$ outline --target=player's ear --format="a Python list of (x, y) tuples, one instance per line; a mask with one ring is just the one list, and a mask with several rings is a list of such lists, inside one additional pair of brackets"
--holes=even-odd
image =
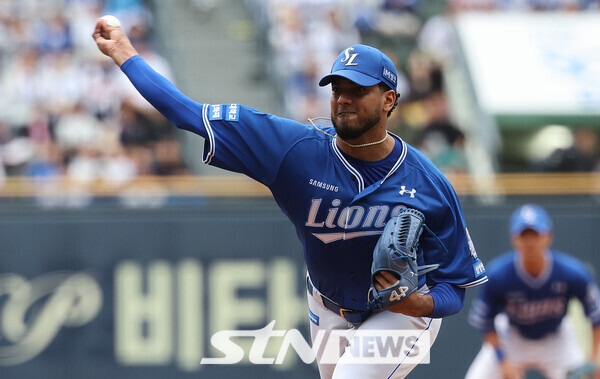
[(547, 234), (547, 242), (546, 240), (547, 247), (550, 247), (551, 246), (553, 242), (554, 236), (552, 233), (548, 233), (550, 234)]
[(518, 235), (509, 235), (510, 241), (512, 246), (516, 249), (518, 245)]
[(396, 101), (396, 92), (393, 90), (388, 90), (383, 93), (383, 111), (387, 113), (388, 112), (392, 110)]

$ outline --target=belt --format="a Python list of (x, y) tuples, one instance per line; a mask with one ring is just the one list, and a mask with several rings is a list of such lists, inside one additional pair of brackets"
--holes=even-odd
[(318, 290), (314, 292), (314, 287), (309, 277), (307, 275), (307, 285), (308, 291), (313, 297), (315, 292), (321, 299), (324, 306), (328, 309), (341, 316), (346, 321), (354, 324), (361, 323), (372, 313), (372, 310), (368, 310), (364, 311), (345, 308), (339, 305), (320, 293)]

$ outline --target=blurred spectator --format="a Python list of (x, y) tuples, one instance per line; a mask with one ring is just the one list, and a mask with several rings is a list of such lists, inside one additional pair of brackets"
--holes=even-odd
[(347, 10), (343, 7), (334, 7), (326, 2), (301, 2), (290, 4), (281, 2), (277, 7), (268, 8), (270, 24), (268, 34), (268, 38), (272, 51), (272, 64), (274, 68), (274, 78), (283, 98), (284, 113), (288, 117), (298, 120), (305, 120), (309, 117), (329, 115), (328, 101), (330, 92), (318, 86), (318, 79), (330, 71), (332, 62), (343, 48), (360, 42), (360, 37), (353, 25), (342, 21), (347, 18)]
[(459, 11), (481, 11), (500, 10), (523, 11), (568, 11), (591, 10), (598, 10), (599, 5), (597, 0), (446, 0), (451, 4), (453, 8)]
[(102, 126), (98, 119), (92, 114), (86, 112), (80, 104), (75, 104), (72, 108), (64, 110), (56, 122), (54, 129), (54, 138), (58, 146), (64, 151), (74, 151), (78, 149), (95, 145)]
[(35, 156), (29, 164), (24, 174), (36, 178), (45, 178), (58, 177), (64, 173), (64, 169), (61, 151), (56, 144), (51, 141), (37, 145)]
[(12, 133), (9, 140), (2, 144), (0, 151), (1, 153), (1, 161), (3, 162), (5, 171), (8, 176), (20, 176), (25, 172), (28, 162), (35, 157), (35, 147), (32, 142), (28, 137), (26, 128), (21, 128), (16, 130), (16, 133)]
[[(120, 184), (138, 175), (179, 175), (187, 172), (174, 128), (141, 97), (110, 62), (99, 54), (90, 38), (90, 27), (101, 14), (113, 14), (117, 16), (145, 59), (169, 80), (173, 80), (169, 64), (152, 46), (153, 16), (143, 0), (63, 0), (41, 1), (4, 0), (0, 9), (0, 90), (4, 94), (0, 98), (0, 177), (26, 174), (34, 176), (67, 175), (92, 176), (91, 182), (113, 179)], [(599, 0), (352, 0), (244, 0), (260, 24), (257, 29), (266, 31), (262, 41), (267, 41), (270, 60), (267, 71), (280, 90), (285, 116), (303, 121), (308, 117), (328, 116), (329, 90), (318, 87), (317, 80), (330, 70), (330, 63), (344, 47), (357, 43), (374, 44), (393, 59), (398, 69), (400, 100), (399, 110), (390, 119), (391, 129), (425, 152), (444, 170), (461, 170), (465, 168), (463, 144), (467, 138), (447, 114), (441, 76), (445, 67), (453, 62), (450, 15), (457, 11), (506, 10), (530, 11), (599, 10)], [(572, 148), (557, 151), (546, 161), (544, 170), (591, 170), (597, 163), (589, 149), (576, 143)], [(207, 11), (217, 6), (219, 1), (192, 0), (188, 2)]]
[(439, 67), (443, 69), (455, 63), (456, 59), (456, 50), (457, 43), (453, 25), (451, 19), (454, 10), (450, 2), (445, 8), (444, 11), (426, 20), (417, 37), (417, 46), (418, 50), (424, 53)]
[[(328, 116), (328, 108), (319, 108), (328, 103), (329, 91), (324, 91), (317, 86), (318, 78), (329, 72), (331, 61), (347, 46), (358, 43), (372, 44), (384, 51), (394, 62), (398, 70), (398, 90), (401, 95), (399, 109), (390, 120), (390, 129), (399, 134), (408, 142), (420, 148), (444, 171), (466, 171), (466, 158), (464, 152), (465, 135), (449, 119), (442, 83), (442, 66), (439, 60), (416, 47), (423, 25), (429, 18), (445, 9), (445, 2), (441, 0), (383, 0), (363, 2), (347, 2), (339, 1), (321, 2), (306, 0), (287, 2), (273, 1), (252, 1), (252, 6), (263, 6), (268, 15), (269, 42), (272, 49), (272, 62), (277, 83), (284, 101), (284, 113), (291, 118), (304, 121), (307, 117)], [(422, 45), (430, 46), (439, 45), (436, 35), (441, 28), (431, 25), (429, 36), (422, 41), (435, 40)], [(257, 23), (262, 21), (262, 13), (257, 11)], [(316, 57), (322, 58), (319, 62)]]
[(57, 8), (56, 12), (47, 19), (40, 22), (35, 33), (35, 41), (38, 45), (38, 49), (42, 53), (60, 52), (71, 49), (73, 47), (73, 43), (70, 26), (66, 19), (64, 14)]
[(561, 148), (555, 150), (535, 168), (539, 171), (552, 172), (587, 172), (599, 169), (599, 154), (597, 141), (598, 137), (596, 132), (589, 128), (581, 128), (574, 131), (574, 142), (572, 146), (565, 149)]
[(446, 96), (442, 90), (441, 75), (440, 71), (434, 71), (433, 75), (434, 76), (432, 90), (423, 101), (426, 115), (428, 115), (427, 122), (422, 131), (416, 143), (417, 147), (444, 173), (467, 173), (467, 159), (464, 151), (465, 139), (464, 133), (456, 126), (451, 121), (448, 112), (448, 108)]
[[(443, 96), (444, 103), (428, 98), (433, 93), (438, 93), (443, 97), (442, 80), (442, 76), (441, 71), (427, 55), (415, 48), (411, 53), (407, 60), (406, 70), (407, 76), (407, 85), (406, 92), (401, 94), (399, 106), (399, 112), (400, 118), (397, 132), (408, 142), (418, 147), (423, 137), (423, 132), (427, 125), (434, 119), (447, 118), (447, 107)], [(435, 107), (440, 104), (442, 107)], [(439, 116), (440, 112), (444, 116)], [(433, 112), (436, 114), (429, 114)]]
[[(99, 171), (99, 178), (105, 181), (110, 187), (119, 187), (129, 182), (138, 175), (137, 163), (127, 155), (122, 147), (116, 144), (115, 144), (110, 154), (103, 157), (102, 165)], [(179, 161), (180, 161), (180, 155), (173, 159)]]
[(109, 14), (113, 15), (119, 19), (124, 28), (127, 28), (126, 33), (130, 34), (133, 27), (141, 26), (146, 27), (152, 24), (152, 16), (149, 10), (145, 5), (143, 0), (105, 0), (105, 5), (103, 14)]
[[(0, 89), (4, 96), (0, 97), (0, 177), (22, 175), (43, 178), (65, 175), (80, 182), (81, 198), (72, 205), (86, 205), (90, 199), (85, 193), (87, 186), (103, 181), (112, 186), (123, 185), (138, 175), (167, 175), (185, 173), (178, 140), (174, 137), (175, 129), (138, 94), (128, 82), (124, 82), (112, 62), (98, 53), (90, 36), (92, 26), (101, 14), (113, 14), (118, 17), (148, 62), (169, 79), (173, 80), (168, 62), (153, 49), (151, 38), (152, 15), (142, 0), (70, 0), (38, 1), (4, 0), (0, 9)], [(151, 135), (139, 135), (139, 129), (151, 130)], [(140, 123), (150, 124), (150, 127), (139, 128)], [(163, 139), (168, 147), (166, 154), (162, 145)], [(46, 205), (59, 205), (59, 200)]]
[(413, 49), (408, 57), (406, 70), (408, 75), (409, 87), (409, 91), (408, 96), (403, 100), (408, 101), (413, 101), (423, 99), (430, 95), (433, 91), (442, 91), (442, 71), (430, 58), (430, 57), (418, 49)]
[(442, 121), (444, 122), (434, 123), (427, 126), (422, 135), (418, 147), (443, 173), (467, 173), (467, 159), (464, 152), (465, 136), (459, 129), (448, 121)]
[(153, 174), (162, 176), (173, 175), (184, 175), (188, 172), (186, 168), (179, 158), (181, 155), (180, 146), (175, 139), (162, 139), (157, 145), (155, 151), (156, 155), (153, 164), (152, 170)]
[(482, 11), (556, 11), (599, 10), (599, 0), (381, 0), (359, 1), (328, 0), (324, 1), (308, 0), (245, 0), (248, 8), (252, 10), (260, 30), (266, 30), (271, 54), (270, 61), (274, 75), (267, 76), (275, 80), (284, 102), (284, 116), (300, 120), (311, 117), (328, 115), (328, 111), (317, 107), (328, 102), (318, 100), (329, 95), (316, 89), (316, 79), (329, 71), (331, 67), (314, 59), (321, 56), (326, 62), (331, 60), (327, 52), (337, 54), (345, 47), (355, 43), (369, 44), (378, 47), (393, 60), (398, 70), (400, 99), (399, 107), (390, 120), (390, 129), (408, 142), (421, 149), (445, 172), (466, 172), (468, 164), (464, 146), (469, 136), (462, 131), (477, 127), (473, 125), (459, 125), (449, 112), (443, 85), (443, 72), (457, 63), (457, 43), (452, 18), (455, 12)]
[(382, 0), (377, 8), (365, 13), (359, 17), (357, 24), (362, 34), (368, 34), (373, 33), (382, 36), (392, 38), (407, 38), (414, 39), (418, 32), (421, 26), (421, 21), (415, 10), (417, 4), (420, 0)]

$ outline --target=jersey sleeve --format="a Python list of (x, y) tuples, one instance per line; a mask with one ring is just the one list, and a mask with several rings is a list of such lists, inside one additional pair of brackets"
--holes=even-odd
[(121, 69), (140, 94), (155, 108), (166, 118), (175, 125), (180, 128), (191, 130), (205, 138), (208, 138), (201, 126), (203, 105), (192, 100), (180, 91), (168, 80), (153, 69), (138, 55), (129, 59), (121, 65)]
[(448, 283), (440, 283), (427, 293), (434, 299), (434, 307), (433, 312), (428, 316), (432, 318), (442, 318), (459, 312), (464, 305), (465, 295), (465, 289), (457, 287)]
[(245, 174), (268, 186), (273, 183), (283, 160), (290, 150), (303, 139), (314, 137), (312, 128), (295, 121), (260, 112), (251, 108), (236, 104), (218, 104), (216, 105), (205, 105), (203, 109), (203, 126), (209, 137), (204, 149), (204, 163), (228, 170)]
[(497, 285), (503, 281), (498, 278), (502, 270), (497, 267), (502, 265), (504, 260), (509, 259), (505, 256), (501, 261), (498, 259), (490, 263), (488, 273), (489, 281), (480, 287), (478, 295), (472, 302), (468, 316), (468, 323), (484, 334), (495, 330), (494, 325), (494, 320), (497, 314), (501, 312), (503, 308), (503, 303), (498, 290)]
[(586, 287), (585, 296), (585, 300), (583, 301), (585, 312), (588, 317), (594, 326), (600, 325), (600, 290), (596, 282), (590, 282)]
[(493, 317), (490, 317), (491, 311), (490, 305), (480, 298), (477, 298), (473, 300), (468, 316), (468, 321), (470, 325), (471, 325), (483, 334), (489, 333), (494, 330), (494, 321)]
[(600, 325), (600, 290), (590, 270), (582, 263), (571, 257), (567, 257), (571, 261), (570, 265), (573, 270), (571, 274), (575, 281), (574, 289), (575, 295), (582, 304), (586, 315), (589, 318), (593, 325)]
[(427, 284), (431, 287), (439, 283), (449, 283), (462, 288), (473, 287), (485, 283), (488, 279), (485, 267), (479, 258), (465, 222), (458, 199), (450, 183), (441, 175), (432, 179), (429, 187), (433, 193), (429, 204), (424, 204), (423, 208), (426, 214), (426, 222), (432, 233), (423, 232), (427, 242), (423, 246), (423, 256), (424, 264), (439, 264), (439, 268), (427, 274)]
[(259, 112), (253, 109), (237, 104), (224, 104), (212, 105), (195, 102), (181, 92), (170, 82), (154, 70), (139, 56), (133, 56), (120, 67), (141, 95), (170, 121), (179, 128), (190, 131), (205, 138), (203, 162), (231, 171), (242, 173), (268, 186), (275, 178), (280, 165), (288, 151), (311, 131), (310, 127), (294, 121)]

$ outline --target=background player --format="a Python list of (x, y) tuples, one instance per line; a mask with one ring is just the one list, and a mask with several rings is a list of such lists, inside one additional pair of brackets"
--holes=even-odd
[[(458, 312), (463, 306), (465, 288), (484, 282), (488, 279), (468, 235), (461, 209), (453, 188), (434, 165), (416, 150), (397, 137), (387, 132), (387, 118), (397, 104), (397, 73), (392, 61), (378, 50), (364, 45), (355, 45), (343, 51), (333, 64), (332, 73), (321, 80), (321, 86), (332, 84), (331, 116), (334, 127), (308, 125), (266, 114), (238, 104), (212, 105), (196, 103), (187, 97), (145, 63), (120, 28), (107, 26), (104, 20), (98, 20), (93, 36), (100, 50), (114, 60), (141, 94), (168, 119), (177, 126), (205, 137), (204, 163), (242, 173), (266, 185), (283, 211), (293, 223), (303, 247), (308, 271), (309, 314), (313, 339), (319, 330), (347, 329), (412, 330), (420, 336), (429, 333), (433, 344), (443, 317)], [(425, 214), (427, 226), (440, 238), (447, 250), (430, 234), (422, 239), (423, 252), (419, 264), (440, 264), (439, 268), (420, 278), (420, 292), (416, 291), (388, 310), (371, 311), (368, 304), (373, 250), (386, 221), (404, 207), (416, 208)], [(403, 362), (403, 354), (393, 364), (353, 365), (348, 363), (349, 354), (341, 348), (338, 364), (321, 364), (320, 353), (316, 356), (322, 378), (374, 377), (378, 378), (405, 377), (416, 365)], [(397, 280), (386, 272), (377, 277), (378, 289), (390, 286)]]
[(510, 220), (510, 235), (514, 250), (494, 259), (488, 266), (489, 282), (482, 287), (479, 297), (473, 302), (468, 321), (484, 334), (484, 341), (481, 349), (468, 371), (466, 379), (523, 378), (525, 370), (533, 368), (542, 372), (548, 378), (566, 378), (569, 371), (583, 364), (585, 359), (566, 314), (569, 301), (573, 297), (580, 300), (593, 325), (593, 341), (589, 361), (594, 363), (598, 355), (600, 340), (600, 297), (597, 286), (589, 270), (577, 259), (552, 249), (552, 222), (545, 209), (533, 204), (526, 204), (515, 211)]

